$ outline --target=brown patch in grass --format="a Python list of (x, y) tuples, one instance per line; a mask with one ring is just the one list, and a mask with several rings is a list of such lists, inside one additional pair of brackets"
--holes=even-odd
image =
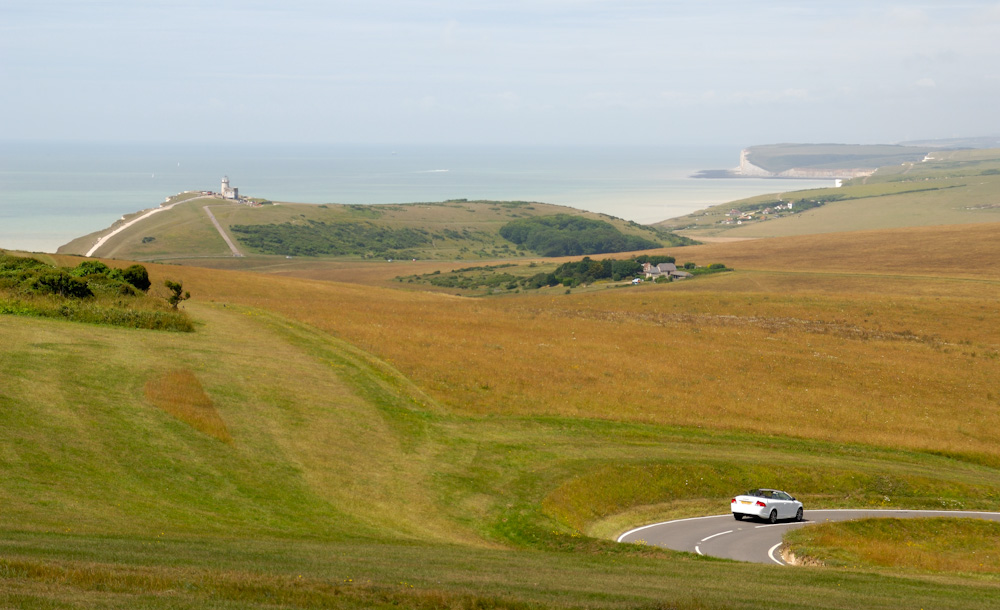
[(147, 382), (145, 386), (145, 397), (154, 405), (199, 431), (227, 443), (233, 441), (224, 422), (193, 372), (185, 369), (168, 372)]

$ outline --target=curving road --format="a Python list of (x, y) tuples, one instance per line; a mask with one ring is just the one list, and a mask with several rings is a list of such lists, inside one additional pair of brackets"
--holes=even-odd
[(628, 531), (618, 538), (618, 542), (643, 542), (660, 547), (749, 562), (786, 564), (781, 558), (780, 549), (784, 532), (792, 528), (820, 522), (853, 520), (867, 518), (965, 517), (1000, 521), (1000, 513), (990, 512), (955, 511), (826, 509), (828, 510), (806, 510), (803, 522), (780, 522), (774, 525), (750, 520), (736, 521), (731, 514), (674, 520), (645, 526)]

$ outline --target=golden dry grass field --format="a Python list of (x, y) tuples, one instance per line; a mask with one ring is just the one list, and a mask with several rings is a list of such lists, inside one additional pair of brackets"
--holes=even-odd
[(184, 282), (196, 299), (244, 305), (279, 312), (346, 340), (385, 359), (425, 391), (458, 412), (488, 415), (553, 415), (736, 430), (884, 446), (1000, 456), (1000, 245), (998, 224), (880, 231), (699, 246), (670, 251), (677, 256), (725, 262), (737, 272), (662, 286), (649, 285), (569, 295), (559, 288), (495, 299), (473, 299), (371, 286), (182, 268), (159, 268)]

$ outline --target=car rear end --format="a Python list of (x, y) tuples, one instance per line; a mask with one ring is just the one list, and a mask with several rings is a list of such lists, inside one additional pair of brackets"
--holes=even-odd
[(747, 516), (764, 519), (769, 516), (771, 509), (768, 505), (766, 498), (747, 495), (738, 495), (731, 499), (731, 507), (734, 518), (741, 519)]

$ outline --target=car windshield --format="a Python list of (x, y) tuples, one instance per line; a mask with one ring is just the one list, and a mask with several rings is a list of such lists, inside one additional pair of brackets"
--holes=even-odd
[(785, 500), (791, 500), (791, 496), (783, 492), (774, 490), (764, 489), (753, 489), (745, 493), (746, 496), (759, 497), (770, 499)]

